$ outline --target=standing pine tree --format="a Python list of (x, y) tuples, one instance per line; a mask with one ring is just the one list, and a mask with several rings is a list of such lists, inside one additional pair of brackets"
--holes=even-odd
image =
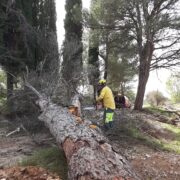
[[(180, 58), (180, 51), (179, 47), (180, 41), (179, 27), (180, 22), (179, 9), (179, 0), (150, 0), (152, 1), (144, 0), (120, 0), (122, 1), (115, 0), (111, 1), (105, 0), (97, 0), (101, 2), (103, 8), (99, 8), (102, 12), (97, 12), (98, 17), (99, 27), (102, 33), (100, 46), (102, 47), (101, 49), (100, 56), (104, 59), (105, 65), (105, 76), (109, 66), (109, 62), (112, 51), (112, 48), (124, 46), (124, 48), (119, 49), (119, 60), (123, 56), (121, 55), (125, 48), (127, 53), (132, 54), (132, 58), (127, 60), (136, 60), (138, 63), (138, 85), (134, 109), (141, 110), (143, 106), (143, 101), (146, 87), (149, 77), (151, 71), (155, 69), (162, 68), (169, 68), (173, 66), (180, 66), (179, 56)], [(134, 48), (130, 50), (126, 48), (126, 44)], [(113, 38), (115, 34), (117, 38)]]
[[(92, 27), (89, 32), (89, 42), (88, 59), (88, 76), (89, 82), (94, 88), (94, 100), (96, 97), (96, 83), (97, 83), (100, 76), (99, 63), (99, 34), (98, 30)], [(90, 14), (90, 19), (92, 22), (90, 23), (96, 24), (96, 19), (95, 19), (97, 8), (97, 0), (93, 0), (91, 1)]]
[(14, 1), (7, 1), (6, 3), (2, 4), (3, 8), (4, 17), (3, 22), (3, 36), (4, 56), (1, 60), (1, 65), (3, 66), (7, 73), (7, 98), (9, 99), (12, 95), (13, 91), (14, 77), (15, 76), (20, 73), (23, 67), (24, 61), (23, 62), (24, 56), (24, 49), (26, 48), (21, 49), (22, 43), (23, 45), (22, 35), (27, 36), (23, 34), (24, 32), (23, 26), (27, 24), (25, 23), (24, 19), (24, 16), (18, 10), (18, 6), (19, 4)]
[(68, 98), (70, 98), (74, 92), (78, 85), (80, 81), (82, 70), (82, 52), (83, 48), (82, 41), (82, 1), (80, 0), (66, 0), (66, 4), (65, 7), (66, 11), (66, 15), (64, 24), (65, 28), (65, 37), (63, 53), (62, 74), (62, 76), (65, 81), (68, 85)]
[(37, 69), (44, 72), (50, 72), (56, 68), (57, 69), (56, 73), (58, 73), (58, 50), (56, 32), (56, 17), (55, 4), (54, 0), (50, 0), (46, 1), (41, 0), (35, 1), (15, 0), (17, 1), (1, 1), (0, 4), (2, 18), (0, 21), (2, 29), (0, 31), (1, 50), (3, 51), (3, 56), (0, 56), (0, 63), (7, 73), (7, 97), (11, 96), (13, 92), (14, 77), (21, 76), (26, 69), (27, 66), (29, 70), (37, 71)]
[(42, 69), (41, 70), (45, 72), (49, 72), (50, 73), (55, 70), (55, 73), (58, 73), (59, 69), (59, 68), (58, 47), (56, 29), (56, 15), (55, 0), (49, 0), (43, 1), (45, 0), (39, 0), (39, 4), (37, 4), (38, 10), (36, 15), (37, 19), (37, 24), (35, 27), (38, 34), (37, 43), (38, 44), (37, 49), (38, 55), (37, 53), (37, 58), (39, 58), (43, 65)]

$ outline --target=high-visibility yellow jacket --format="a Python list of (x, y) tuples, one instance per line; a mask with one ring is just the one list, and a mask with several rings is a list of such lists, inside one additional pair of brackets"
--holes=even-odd
[(99, 101), (103, 100), (103, 104), (105, 108), (115, 109), (115, 104), (113, 94), (111, 90), (108, 86), (105, 86), (101, 91), (99, 96), (98, 96), (96, 100)]

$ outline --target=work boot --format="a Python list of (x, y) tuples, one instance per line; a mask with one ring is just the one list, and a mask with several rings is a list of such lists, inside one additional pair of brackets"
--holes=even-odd
[(106, 132), (107, 131), (110, 129), (109, 124), (110, 123), (106, 123), (102, 126), (102, 130)]
[(113, 128), (113, 121), (112, 121), (108, 123), (110, 128)]

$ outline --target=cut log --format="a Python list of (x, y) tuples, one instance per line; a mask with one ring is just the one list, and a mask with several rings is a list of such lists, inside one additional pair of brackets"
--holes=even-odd
[(43, 121), (49, 129), (53, 136), (55, 137), (60, 148), (63, 148), (67, 159), (69, 169), (68, 170), (68, 176), (70, 180), (92, 180), (96, 179), (103, 180), (111, 180), (139, 179), (137, 175), (133, 171), (128, 163), (125, 158), (115, 152), (111, 146), (107, 143), (107, 139), (100, 133), (100, 128), (93, 129), (89, 127), (91, 123), (87, 120), (84, 120), (83, 123), (79, 123), (73, 115), (68, 112), (68, 109), (60, 107), (54, 104), (49, 102), (48, 100), (40, 99), (38, 103), (41, 108), (42, 112), (39, 119)]
[(73, 180), (133, 180), (140, 179), (137, 174), (133, 171), (131, 167), (125, 158), (119, 154), (114, 151), (111, 145), (107, 143), (109, 141), (103, 135), (99, 128), (90, 128), (91, 122), (87, 120), (77, 121), (76, 117), (69, 112), (67, 108), (64, 108), (52, 103), (47, 99), (42, 97), (37, 91), (36, 93), (39, 98), (37, 102), (42, 112), (38, 119), (44, 122), (49, 129), (51, 133), (55, 138), (59, 147), (64, 149), (65, 154), (67, 159), (68, 165), (68, 179)]

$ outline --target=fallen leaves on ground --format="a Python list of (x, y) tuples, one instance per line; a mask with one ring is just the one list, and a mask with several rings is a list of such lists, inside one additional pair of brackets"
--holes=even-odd
[(40, 167), (35, 167), (30, 166), (26, 167), (15, 167), (3, 169), (0, 169), (0, 180), (61, 180), (61, 178), (55, 174), (53, 174), (44, 169)]

